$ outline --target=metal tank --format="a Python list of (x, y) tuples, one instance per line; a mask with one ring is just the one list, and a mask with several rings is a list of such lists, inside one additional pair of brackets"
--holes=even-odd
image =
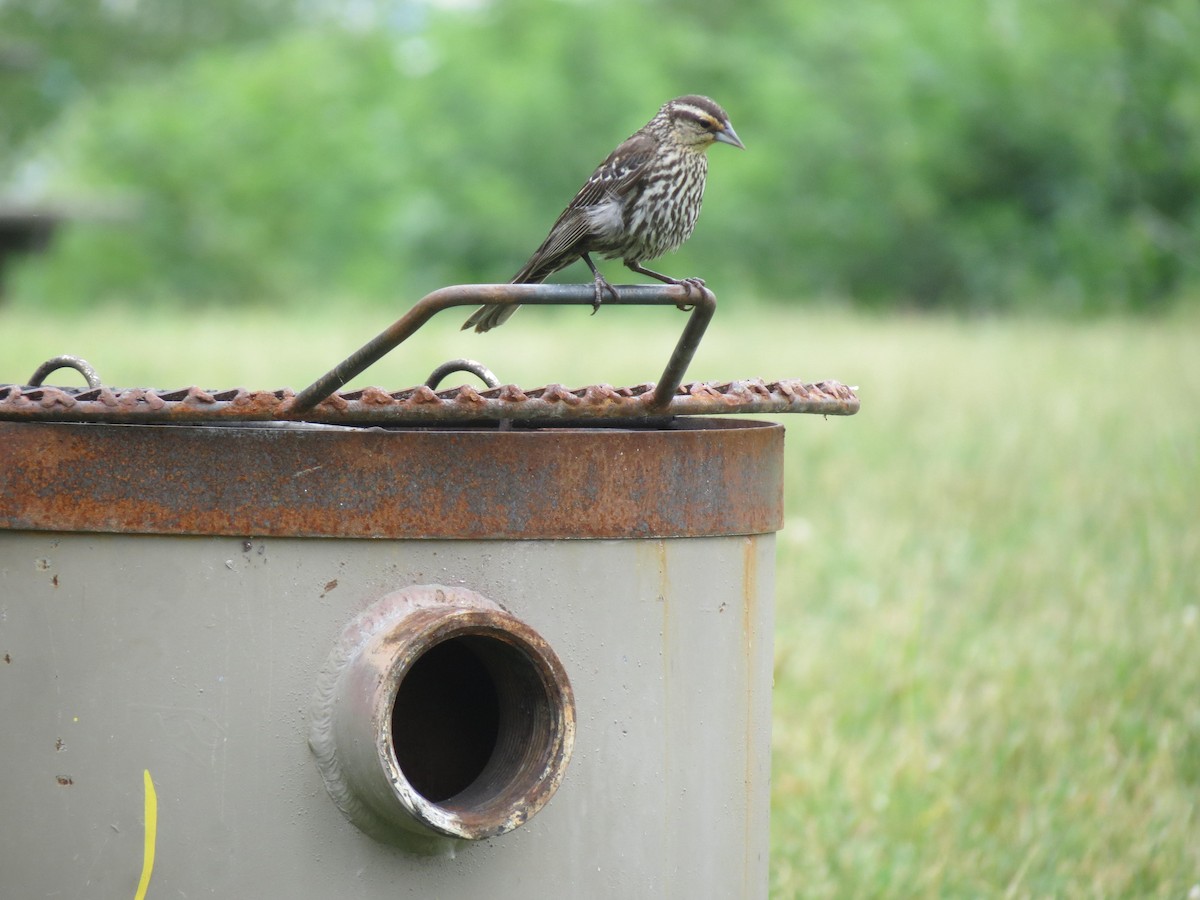
[[(84, 363), (65, 359), (88, 376), (88, 389), (42, 387), (42, 371), (26, 385), (0, 385), (0, 804), (9, 813), (0, 852), (0, 895), (37, 897), (764, 897), (767, 892), (774, 532), (782, 526), (782, 427), (773, 423), (702, 417), (713, 412), (856, 412), (857, 397), (837, 382), (679, 384), (714, 304), (705, 292), (661, 381), (632, 388), (483, 388), (335, 391), (441, 308), (485, 302), (589, 302), (588, 286), (478, 286), (440, 291), (305, 392), (107, 389)], [(678, 288), (621, 289), (626, 302), (678, 303)]]

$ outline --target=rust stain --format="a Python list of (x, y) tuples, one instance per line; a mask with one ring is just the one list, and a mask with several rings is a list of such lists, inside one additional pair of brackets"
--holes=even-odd
[[(0, 493), (10, 501), (0, 511), (0, 529), (172, 534), (489, 539), (626, 538), (759, 534), (782, 527), (782, 426), (765, 422), (695, 419), (650, 429), (552, 428), (497, 430), (399, 430), (381, 431), (131, 426), (113, 429), (91, 425), (0, 422)], [(242, 552), (251, 553), (255, 542), (245, 539)]]
[(56, 778), (56, 782), (61, 786), (70, 786), (74, 784), (73, 778), (69, 776), (59, 775)]
[(3, 661), (7, 664), (13, 662), (10, 654), (6, 652), (3, 657)]
[[(756, 635), (756, 615), (758, 596), (758, 574), (757, 537), (748, 536), (743, 539), (743, 596), (742, 625), (745, 660), (745, 698), (743, 703), (745, 718), (743, 747), (745, 754), (744, 784), (747, 795), (745, 799), (745, 818), (743, 832), (746, 842), (743, 858), (745, 862), (744, 879), (749, 886), (753, 880), (753, 869), (751, 862), (755, 856), (750, 842), (756, 831), (751, 820), (755, 810), (754, 805), (751, 801), (756, 785), (754, 766), (758, 745), (755, 739), (755, 689), (758, 683), (758, 668), (756, 664), (755, 651), (757, 640), (767, 639), (765, 635)], [(770, 693), (771, 687), (769, 682), (764, 688)]]
[(671, 612), (671, 592), (667, 550), (665, 541), (659, 540), (654, 543), (653, 548), (656, 557), (659, 578), (658, 591), (658, 596), (662, 606), (662, 634), (664, 661), (664, 667), (668, 662), (667, 656), (669, 647)]
[(753, 659), (755, 632), (755, 615), (758, 593), (758, 572), (757, 541), (751, 535), (743, 539), (743, 610), (742, 628), (748, 665)]

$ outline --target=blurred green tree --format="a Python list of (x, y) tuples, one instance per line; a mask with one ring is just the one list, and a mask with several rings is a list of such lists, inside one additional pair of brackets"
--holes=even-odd
[(114, 81), (142, 79), (208, 49), (260, 40), (289, 27), (296, 19), (298, 0), (154, 0), (0, 0), (0, 184), (6, 171), (26, 152), (28, 142), (74, 103)]
[[(63, 192), (123, 191), (138, 198), (139, 215), (122, 228), (80, 225), (66, 233), (52, 256), (23, 265), (15, 293), (68, 304), (105, 296), (267, 301), (333, 294), (385, 297), (464, 280), (500, 281), (515, 271), (594, 164), (671, 96), (698, 90), (723, 102), (750, 149), (746, 154), (714, 154), (706, 206), (696, 235), (663, 270), (706, 277), (717, 290), (784, 300), (828, 296), (860, 303), (998, 309), (1037, 305), (1067, 310), (1148, 309), (1196, 293), (1200, 248), (1200, 62), (1187, 37), (1200, 32), (1200, 5), (1191, 0), (1068, 0), (1052, 5), (1026, 0), (853, 0), (839, 5), (757, 0), (736, 6), (675, 0), (514, 0), (449, 8), (398, 0), (377, 5), (373, 30), (302, 20), (260, 42), (220, 41), (147, 79), (124, 79), (77, 99), (46, 142)], [(238, 34), (261, 34), (249, 19)]]

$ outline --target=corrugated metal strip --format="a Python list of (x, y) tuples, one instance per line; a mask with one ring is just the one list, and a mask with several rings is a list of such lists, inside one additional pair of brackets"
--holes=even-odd
[(572, 389), (555, 384), (526, 391), (512, 384), (477, 390), (467, 385), (437, 392), (425, 385), (394, 392), (375, 387), (337, 393), (301, 414), (293, 412), (291, 390), (205, 390), (194, 386), (175, 390), (94, 388), (0, 385), (0, 420), (135, 423), (174, 423), (294, 421), (355, 425), (397, 425), (545, 420), (619, 420), (673, 416), (761, 413), (810, 413), (826, 415), (853, 415), (860, 405), (852, 389), (832, 380), (811, 384), (796, 380), (765, 382), (758, 378), (740, 381), (681, 384), (665, 409), (653, 406), (655, 384), (616, 388), (604, 384)]

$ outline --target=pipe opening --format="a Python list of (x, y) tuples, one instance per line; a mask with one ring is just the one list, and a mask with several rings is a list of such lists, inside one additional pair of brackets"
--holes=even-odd
[(565, 670), (549, 645), (535, 631), (488, 599), (467, 589), (428, 585), (407, 588), (382, 597), (347, 625), (323, 668), (314, 694), (309, 740), (331, 797), (352, 822), (372, 836), (425, 853), (443, 838), (479, 840), (512, 831), (538, 812), (553, 795), (564, 776), (574, 739), (574, 699)]
[(555, 756), (561, 739), (561, 702), (542, 661), (504, 632), (453, 635), (432, 646), (411, 664), (398, 687), (391, 717), (391, 735), (398, 766), (408, 783), (427, 800), (454, 814), (470, 816), (513, 804), (519, 795), (535, 788), (549, 760)]
[(399, 686), (392, 714), (392, 738), (399, 767), (413, 788), (430, 802), (441, 803), (467, 789), (482, 773), (496, 748), (500, 721), (498, 686), (481, 657), (488, 648), (476, 646), (486, 639), (463, 637), (453, 638), (436, 645), (415, 661)]

